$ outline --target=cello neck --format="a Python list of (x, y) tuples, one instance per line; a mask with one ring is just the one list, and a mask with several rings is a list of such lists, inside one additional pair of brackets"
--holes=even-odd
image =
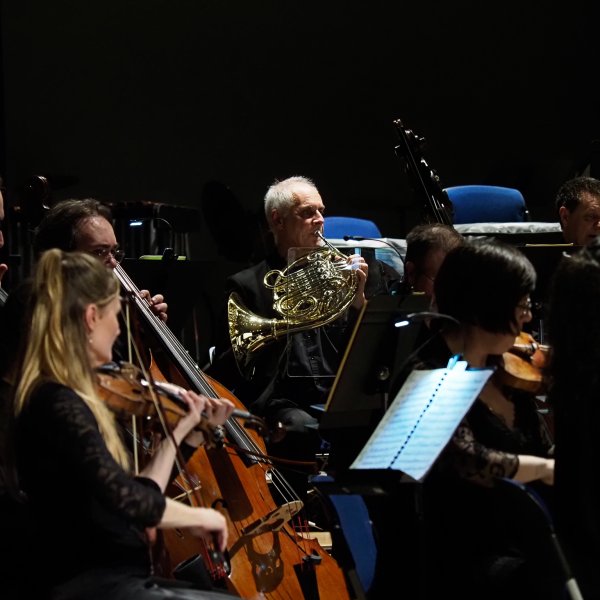
[(176, 366), (181, 375), (193, 389), (209, 397), (216, 397), (217, 395), (210, 383), (188, 352), (168, 326), (156, 314), (152, 312), (150, 303), (141, 296), (141, 292), (120, 264), (117, 264), (114, 271), (122, 287), (132, 301), (138, 313), (154, 335), (161, 348), (166, 352), (169, 358)]

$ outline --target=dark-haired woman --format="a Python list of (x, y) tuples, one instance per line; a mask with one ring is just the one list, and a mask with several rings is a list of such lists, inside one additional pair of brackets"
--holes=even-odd
[[(548, 493), (554, 477), (554, 461), (551, 455), (552, 443), (533, 396), (507, 389), (492, 375), (416, 492), (416, 525), (413, 530), (412, 548), (418, 554), (422, 583), (414, 591), (429, 599), (455, 594), (462, 598), (496, 599), (515, 598), (550, 598), (554, 585), (551, 562), (544, 562), (546, 548), (540, 534), (523, 522), (519, 507), (499, 483), (502, 478), (538, 485)], [(494, 241), (467, 241), (449, 251), (437, 273), (434, 288), (438, 311), (455, 319), (433, 320), (416, 347), (420, 349), (404, 375), (415, 369), (445, 368), (452, 357), (458, 356), (474, 369), (499, 365), (503, 353), (512, 348), (516, 337), (532, 318), (530, 295), (535, 288), (536, 274), (532, 265), (517, 248)]]

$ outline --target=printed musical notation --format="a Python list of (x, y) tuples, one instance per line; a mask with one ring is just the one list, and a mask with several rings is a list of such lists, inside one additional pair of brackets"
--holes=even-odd
[(401, 471), (416, 480), (421, 480), (429, 470), (485, 384), (493, 372), (493, 369), (466, 370), (467, 362), (459, 361), (452, 368), (430, 370), (414, 370), (407, 379), (364, 447), (351, 466), (352, 469), (392, 469)]

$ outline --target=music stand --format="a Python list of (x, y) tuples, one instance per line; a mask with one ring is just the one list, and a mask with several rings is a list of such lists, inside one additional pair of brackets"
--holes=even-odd
[(385, 295), (373, 297), (365, 304), (356, 324), (330, 391), (319, 424), (319, 432), (330, 444), (328, 468), (334, 470), (347, 468), (362, 448), (387, 408), (389, 387), (395, 373), (412, 351), (422, 324), (416, 322), (400, 328), (393, 327), (395, 323), (408, 314), (428, 311), (430, 300), (424, 294), (412, 294), (405, 297)]
[[(445, 369), (413, 370), (363, 448), (348, 470), (339, 473), (329, 481), (316, 484), (322, 493), (333, 498), (340, 494), (368, 496), (388, 496), (387, 502), (382, 505), (376, 501), (365, 499), (372, 507), (371, 518), (376, 519), (392, 507), (397, 518), (404, 519), (401, 527), (404, 538), (405, 559), (410, 562), (412, 571), (418, 575), (413, 581), (415, 586), (410, 597), (427, 598), (425, 582), (428, 578), (428, 539), (422, 482), (426, 474), (492, 373), (493, 369), (467, 370), (467, 363), (456, 356)], [(396, 564), (401, 565), (404, 559), (399, 559)], [(392, 525), (384, 522), (386, 529)], [(415, 551), (408, 551), (410, 545)]]

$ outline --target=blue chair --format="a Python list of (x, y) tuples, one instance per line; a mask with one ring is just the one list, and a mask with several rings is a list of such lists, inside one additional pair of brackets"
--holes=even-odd
[(356, 600), (366, 600), (368, 593), (374, 583), (377, 560), (377, 546), (368, 509), (362, 497), (357, 494), (334, 493), (329, 490), (328, 484), (334, 484), (334, 478), (324, 473), (311, 477), (311, 483), (324, 501), (332, 526), (331, 534), (333, 543), (332, 554), (343, 570), (351, 597)]
[(518, 189), (505, 187), (486, 185), (463, 185), (444, 188), (453, 206), (454, 215), (453, 224), (499, 222), (523, 222), (529, 220), (529, 215), (523, 195)]
[(373, 221), (365, 219), (352, 217), (340, 216), (329, 216), (324, 218), (324, 236), (327, 238), (338, 239), (342, 239), (346, 236), (359, 236), (369, 238), (378, 238), (382, 237), (381, 233), (378, 227)]

